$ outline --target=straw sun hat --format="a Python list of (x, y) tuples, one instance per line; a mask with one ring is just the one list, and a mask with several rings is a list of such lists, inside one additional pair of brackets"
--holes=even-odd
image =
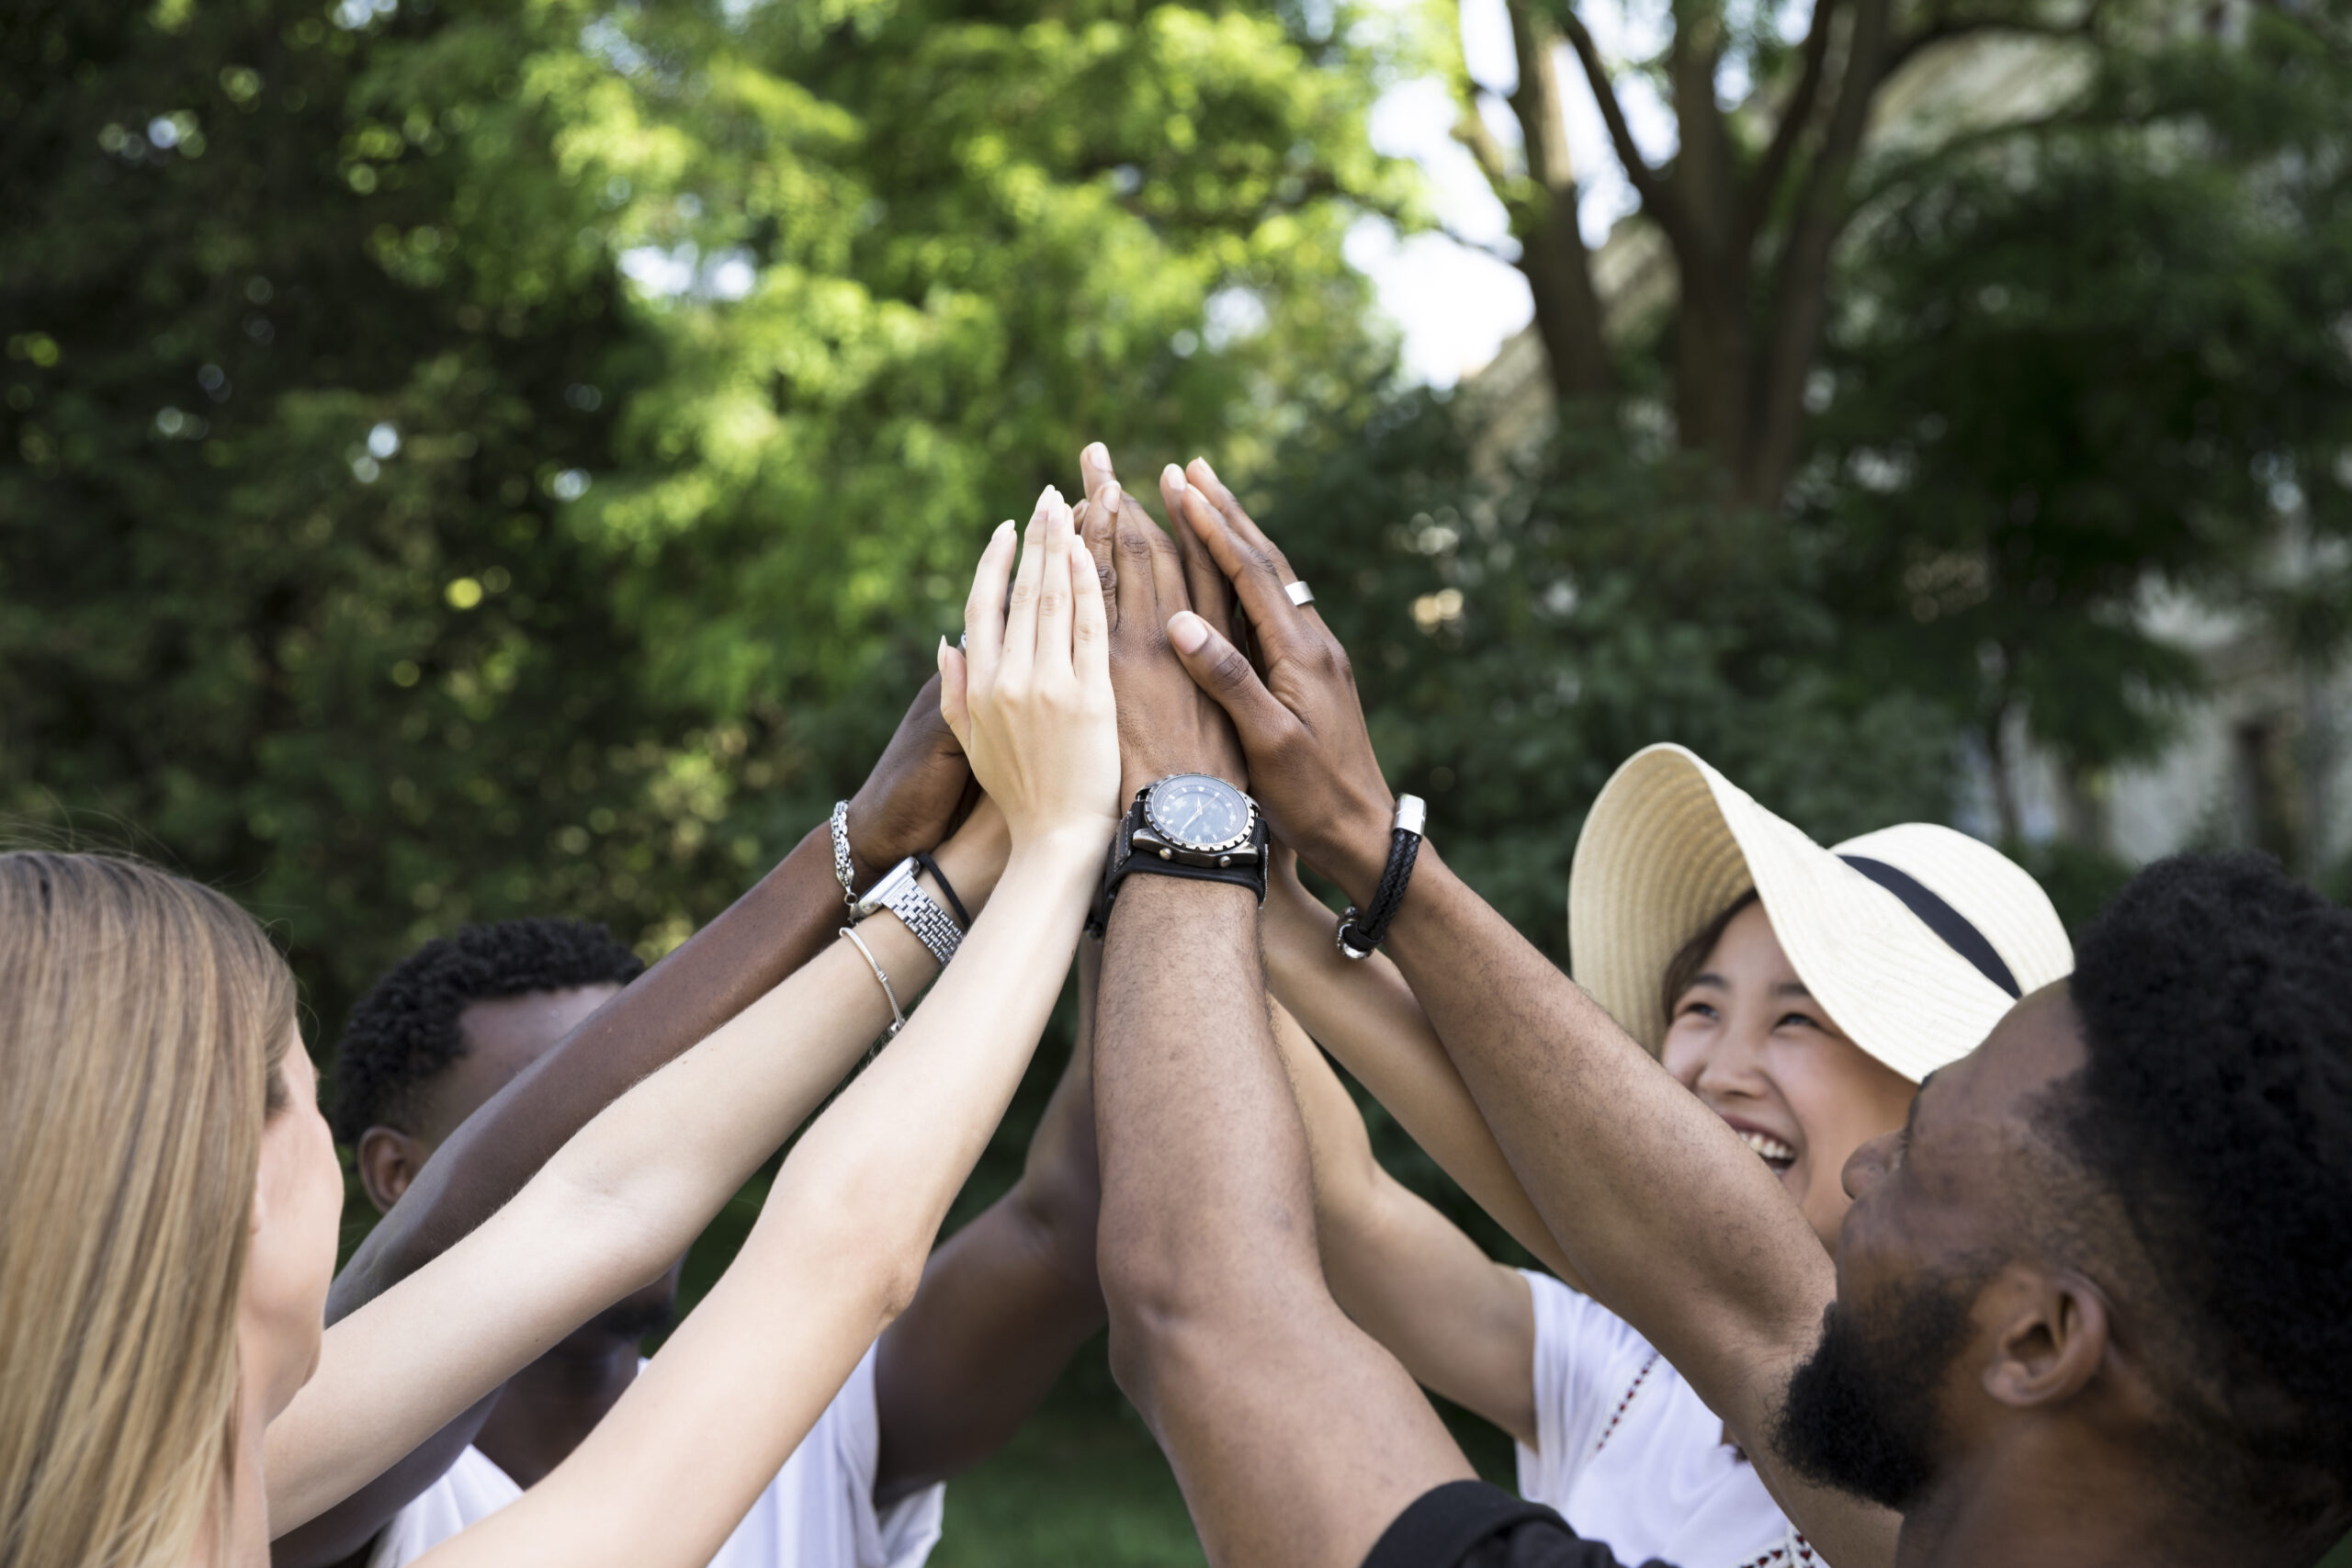
[(1663, 743), (1642, 750), (1617, 770), (1594, 804), (1576, 847), (1567, 895), (1572, 969), (1577, 979), (1649, 1051), (1660, 1050), (1668, 1023), (1659, 990), (1671, 958), (1728, 906), (1753, 887), (1792, 965), (1836, 1025), (1866, 1052), (1914, 1081), (1973, 1050), (2017, 998), (2072, 972), (2071, 944), (2049, 899), (2030, 875), (1991, 847), (1943, 826), (1902, 823), (1824, 850), (1683, 747)]

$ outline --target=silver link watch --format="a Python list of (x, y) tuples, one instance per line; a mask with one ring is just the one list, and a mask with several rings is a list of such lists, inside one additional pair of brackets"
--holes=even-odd
[(953, 957), (965, 933), (953, 918), (919, 885), (917, 863), (910, 857), (900, 862), (854, 905), (858, 922), (885, 909), (896, 915), (944, 968)]

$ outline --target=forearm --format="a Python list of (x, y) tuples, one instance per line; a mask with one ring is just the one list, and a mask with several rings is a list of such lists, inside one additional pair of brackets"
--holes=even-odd
[(1452, 1179), (1546, 1268), (1575, 1288), (1583, 1288), (1566, 1256), (1529, 1197), (1403, 976), (1385, 954), (1352, 962), (1337, 952), (1330, 915), (1318, 905), (1304, 908), (1301, 888), (1289, 899), (1270, 898), (1263, 946), (1270, 990), (1316, 1041), (1340, 1061)]
[(737, 1015), (826, 946), (847, 911), (832, 866), (830, 833), (820, 825), (748, 893), (605, 1006), (472, 1115), (447, 1140), (336, 1279), (329, 1298), (329, 1322), (345, 1316), (451, 1246), (509, 1201), (545, 1163), (613, 1100)]
[(1099, 1246), (1104, 1284), (1120, 1303), (1162, 1317), (1176, 1311), (1214, 1311), (1230, 1296), (1223, 1282), (1267, 1270), (1271, 1256), (1318, 1271), (1305, 1133), (1271, 1040), (1250, 894), (1230, 886), (1136, 874), (1123, 885), (1105, 941), (1096, 1068), (1097, 1122), (1104, 1184)]
[(1343, 1315), (1329, 1294), (1317, 1249), (1305, 1130), (1271, 1038), (1248, 891), (1136, 874), (1125, 884), (1107, 931), (1096, 1056), (1098, 1127), (1105, 1183), (1099, 1260), (1110, 1314), (1113, 1370), (1168, 1453), (1212, 1562), (1337, 1567), (1360, 1562), (1387, 1521), (1433, 1484), (1469, 1475), (1469, 1468), (1405, 1370)]
[(1348, 1315), (1399, 1359), (1419, 1382), (1487, 1418), (1532, 1446), (1535, 1422), (1531, 1378), (1534, 1324), (1529, 1289), (1519, 1274), (1490, 1260), (1471, 1238), (1380, 1166), (1353, 1100), (1316, 1046), (1286, 1011), (1276, 1010), (1273, 1032), (1305, 1123), (1313, 1170), (1317, 1233), (1324, 1272), (1333, 1296)]
[[(844, 1075), (890, 1020), (889, 1005), (861, 953), (841, 940), (683, 1055), (620, 1097), (553, 1156), (514, 1201), (438, 1259), (328, 1332), (319, 1371), (268, 1432), (272, 1526), (282, 1532), (308, 1520), (391, 1465), (594, 1313), (650, 1280), (683, 1252), (711, 1216)], [(927, 950), (896, 918), (876, 917), (859, 931), (904, 1001), (910, 1002), (936, 968)], [(986, 899), (994, 881), (995, 852), (985, 819), (941, 848), (941, 865), (970, 897)]]
[(1052, 1003), (1060, 967), (1051, 951), (1074, 940), (1085, 901), (1088, 857), (1059, 851), (1013, 864), (989, 914), (978, 921), (933, 1000), (810, 1128), (779, 1173), (759, 1223), (726, 1277), (609, 1416), (552, 1476), (447, 1559), (449, 1563), (684, 1564), (705, 1562), (820, 1414), (867, 1346), (913, 1293), (927, 1244), (1010, 1099)]
[(1775, 1383), (1789, 1356), (1810, 1345), (1835, 1285), (1828, 1258), (1767, 1169), (1722, 1122), (1677, 1083), (1598, 1006), (1448, 870), (1427, 844), (1387, 944), (1539, 1213), (1595, 1297), (1642, 1330), (1720, 1411), (1755, 1407), (1762, 1382)]
[(1091, 1039), (1101, 943), (1081, 941), (1076, 964), (1077, 1028), (1070, 1058), (1032, 1139), (1021, 1178), (1012, 1190), (933, 1252), (913, 1303), (879, 1340), (875, 1376), (880, 1440), (875, 1495), (885, 1505), (933, 1483), (951, 1479), (993, 1453), (1040, 1404), (1078, 1348), (1103, 1325), (1104, 1314), (1095, 1257), (1101, 1180), (1093, 1125)]

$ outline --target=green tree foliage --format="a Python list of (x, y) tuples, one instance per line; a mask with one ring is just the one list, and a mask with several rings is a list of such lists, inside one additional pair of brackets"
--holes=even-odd
[(1948, 726), (1928, 705), (1836, 663), (1837, 626), (1819, 595), (1820, 569), (1790, 547), (1771, 516), (1726, 503), (1712, 466), (1670, 453), (1634, 451), (1615, 426), (1570, 423), (1551, 446), (1510, 471), (1479, 463), (1460, 400), (1417, 391), (1388, 406), (1356, 442), (1303, 458), (1265, 518), (1351, 654), (1391, 781), (1430, 800), (1433, 836), (1453, 863), (1526, 933), (1565, 962), (1566, 873), (1586, 809), (1613, 770), (1640, 747), (1664, 739), (1687, 744), (1771, 807), (1826, 841), (1899, 820), (1939, 818), (1948, 810)]
[(1947, 704), (1996, 759), (2025, 731), (2094, 788), (2098, 769), (2149, 757), (2167, 737), (2179, 700), (2202, 689), (2203, 671), (2152, 611), (2190, 594), (2200, 610), (2249, 615), (2301, 658), (2330, 658), (2352, 631), (2352, 188), (2342, 107), (2352, 82), (2347, 39), (2328, 12), (2252, 9), (2243, 37), (2190, 36), (2107, 54), (2087, 94), (2041, 123), (1981, 138), (1893, 173), (1850, 270), (1812, 485), (1857, 660)]
[(1014, 18), (976, 5), (473, 4), (33, 4), (0, 18), (0, 812), (145, 848), (279, 919), (329, 1034), (354, 990), (415, 941), (463, 919), (548, 911), (602, 919), (651, 952), (673, 942), (808, 829), (877, 748), (956, 613), (977, 542), (1100, 435), (1137, 464), (1200, 446), (1249, 458), (1298, 425), (1344, 416), (1389, 363), (1338, 243), (1360, 210), (1404, 211), (1408, 191), (1362, 134), (1365, 107), (1409, 40), (1328, 8), (1081, 4)]
[[(1431, 837), (1453, 866), (1556, 961), (1567, 961), (1565, 895), (1574, 846), (1591, 802), (1614, 769), (1642, 745), (1683, 742), (1823, 842), (1903, 819), (1940, 819), (1949, 810), (1950, 723), (1931, 705), (1838, 663), (1836, 624), (1820, 596), (1821, 568), (1791, 548), (1787, 531), (1768, 514), (1727, 503), (1713, 465), (1634, 442), (1615, 425), (1571, 423), (1552, 445), (1508, 468), (1480, 455), (1476, 399), (1415, 392), (1395, 399), (1359, 432), (1295, 449), (1259, 514), (1348, 649), (1390, 782), (1430, 800)], [(1377, 1104), (1364, 1102), (1382, 1159), (1498, 1257), (1524, 1258), (1515, 1245), (1448, 1182)]]

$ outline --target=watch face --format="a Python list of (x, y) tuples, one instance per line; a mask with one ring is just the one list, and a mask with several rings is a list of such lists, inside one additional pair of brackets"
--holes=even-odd
[(1242, 841), (1249, 834), (1252, 807), (1247, 796), (1223, 781), (1204, 775), (1179, 775), (1154, 785), (1146, 800), (1146, 815), (1152, 828), (1167, 839), (1186, 849), (1203, 852), (1227, 849)]

